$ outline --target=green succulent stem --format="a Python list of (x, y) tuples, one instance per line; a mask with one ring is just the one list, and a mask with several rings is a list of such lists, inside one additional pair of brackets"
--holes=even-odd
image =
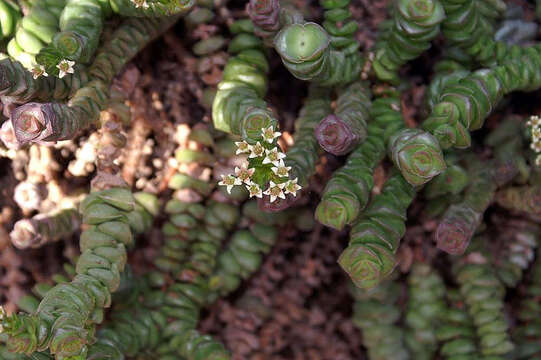
[(9, 347), (11, 351), (28, 354), (48, 349), (57, 359), (78, 356), (84, 359), (88, 350), (88, 345), (92, 343), (95, 331), (95, 326), (103, 320), (103, 310), (111, 305), (111, 294), (119, 288), (120, 276), (127, 262), (126, 247), (133, 246), (134, 234), (143, 232), (150, 227), (153, 219), (150, 208), (144, 208), (142, 203), (138, 203), (129, 189), (113, 188), (91, 193), (80, 205), (83, 222), (87, 226), (80, 239), (81, 255), (77, 261), (75, 277), (70, 282), (57, 285), (47, 292), (34, 314), (26, 314), (14, 315), (4, 320), (4, 328), (9, 336)]
[(522, 212), (536, 216), (541, 214), (541, 185), (524, 185), (522, 186), (513, 186), (501, 189), (496, 195), (496, 203), (506, 209)]
[(403, 119), (400, 111), (401, 107), (398, 93), (388, 97), (379, 97), (373, 102), (370, 112), (372, 120), (367, 127), (367, 137), (349, 156), (344, 166), (336, 171), (326, 185), (322, 197), (315, 214), (317, 220), (323, 224), (340, 230), (346, 225), (351, 224), (359, 215), (368, 203), (374, 182), (373, 177), (374, 170), (385, 156), (385, 145), (390, 135), (403, 127)]
[(409, 296), (407, 308), (405, 316), (405, 323), (409, 331), (405, 331), (405, 341), (412, 354), (414, 359), (425, 360), (433, 359), (438, 349), (438, 343), (435, 331), (437, 327), (438, 320), (446, 309), (445, 298), (446, 288), (443, 281), (436, 271), (427, 264), (419, 263), (415, 263), (411, 269), (408, 277), (409, 291)]
[[(514, 332), (513, 337), (517, 345), (514, 352), (512, 354), (512, 358), (517, 360), (536, 359), (541, 356), (541, 344), (538, 342), (541, 337), (541, 323), (540, 319), (541, 309), (538, 299), (541, 292), (541, 252), (538, 247), (536, 259), (530, 273), (530, 279), (526, 286), (525, 291), (519, 306), (518, 315), (519, 323)], [(539, 232), (536, 237), (539, 243)]]
[(356, 47), (351, 47), (339, 50), (334, 49), (331, 45), (331, 38), (325, 29), (313, 21), (303, 23), (296, 23), (285, 26), (277, 33), (274, 39), (274, 47), (280, 56), (287, 69), (298, 79), (314, 82), (321, 86), (333, 86), (347, 84), (359, 78), (361, 72), (364, 65), (364, 60)]
[(450, 195), (455, 196), (461, 193), (467, 186), (471, 180), (470, 176), (465, 168), (458, 163), (456, 158), (449, 154), (446, 155), (445, 160), (447, 165), (444, 171), (435, 177), (424, 187), (423, 192), (428, 199), (441, 199)]
[(494, 39), (495, 23), (506, 9), (506, 5), (502, 0), (488, 1), (481, 1), (467, 0), (461, 1), (441, 0), (446, 12), (446, 18), (442, 24), (442, 32), (450, 46), (458, 48), (475, 61), (485, 67), (493, 66), (502, 62), (511, 57), (515, 58), (520, 57), (522, 50), (520, 46), (516, 45), (510, 45), (502, 41), (497, 41)]
[(398, 325), (401, 315), (400, 308), (398, 304), (401, 288), (398, 283), (391, 281), (386, 281), (375, 288), (368, 290), (363, 290), (356, 287), (352, 286), (352, 295), (355, 300), (353, 312), (353, 321), (354, 325), (361, 329), (363, 337), (363, 344), (367, 349), (369, 358), (381, 360), (406, 360), (410, 359), (410, 354), (405, 343), (405, 334), (404, 329)]
[(22, 249), (27, 248), (39, 248), (51, 242), (57, 241), (61, 239), (67, 238), (75, 233), (79, 228), (81, 220), (78, 211), (73, 208), (68, 208), (49, 214), (39, 214), (29, 219), (20, 220), (14, 224), (14, 228), (10, 235), (13, 244), (17, 247)]
[[(506, 183), (511, 180), (516, 171), (514, 164), (502, 163), (497, 158), (489, 162), (484, 162), (472, 155), (468, 160), (469, 163), (468, 170), (472, 175), (472, 179), (464, 193), (463, 200), (450, 206), (444, 214), (436, 231), (436, 239), (438, 248), (453, 255), (462, 255), (467, 248), (477, 228), (480, 224), (484, 213), (494, 199), (498, 186)], [(512, 167), (511, 171), (508, 167)]]
[(446, 168), (446, 164), (440, 147), (436, 138), (430, 134), (420, 129), (404, 129), (393, 135), (389, 141), (389, 156), (392, 160), (396, 168), (400, 170), (405, 179), (413, 186), (418, 186), (423, 185), (436, 176), (442, 173)]
[(501, 241), (504, 245), (502, 250), (492, 258), (492, 262), (499, 278), (507, 287), (512, 288), (516, 287), (522, 280), (525, 272), (535, 260), (535, 251), (538, 247), (539, 237), (541, 230), (537, 224), (524, 220), (511, 219), (507, 221), (502, 221), (503, 225), (500, 233), (495, 239)]
[(18, 27), (15, 31), (15, 35), (9, 42), (7, 46), (7, 51), (10, 56), (21, 63), (26, 69), (31, 70), (36, 63), (35, 57), (41, 49), (51, 42), (54, 36), (59, 31), (59, 20), (62, 10), (66, 4), (67, 0), (43, 0), (33, 4), (29, 11), (22, 19)]
[(459, 291), (453, 288), (447, 288), (446, 296), (447, 300), (447, 307), (438, 315), (438, 324), (435, 335), (441, 346), (439, 352), (444, 360), (477, 359), (482, 358), (478, 352), (476, 342), (476, 335), (473, 321), (466, 309), (463, 297)]
[(240, 32), (232, 41), (228, 52), (234, 55), (230, 57), (225, 67), (222, 80), (218, 85), (218, 89), (212, 107), (212, 116), (215, 127), (219, 130), (239, 136), (250, 144), (254, 144), (262, 139), (261, 129), (271, 127), (278, 129), (278, 121), (263, 99), (267, 91), (269, 65), (263, 52), (263, 44), (255, 35), (245, 32)]
[(366, 84), (359, 82), (354, 82), (348, 86), (344, 87), (338, 91), (337, 106), (336, 104), (335, 115), (330, 115), (322, 119), (315, 131), (320, 146), (329, 152), (335, 155), (345, 155), (354, 149), (360, 142), (364, 141), (367, 136), (367, 124), (371, 104), (370, 100), (371, 94)]
[(109, 91), (109, 87), (114, 77), (123, 67), (130, 60), (147, 44), (167, 29), (177, 20), (173, 17), (165, 20), (161, 19), (144, 19), (132, 18), (125, 20), (115, 32), (109, 41), (101, 47), (88, 71), (89, 76), (92, 80), (83, 87), (76, 91), (67, 103), (28, 103), (15, 109), (12, 115), (12, 121), (18, 143), (24, 144), (35, 142), (48, 142), (69, 139), (82, 130), (95, 123), (99, 118), (99, 113), (106, 107)]
[[(496, 276), (494, 269), (479, 251), (476, 257), (471, 256), (455, 266), (455, 279), (460, 285), (460, 292), (464, 299), (468, 311), (474, 323), (478, 342), (479, 351), (484, 356), (504, 356), (508, 354), (513, 350), (514, 346), (508, 334), (508, 326), (504, 312), (504, 303), (505, 289), (503, 285)], [(483, 245), (478, 249), (482, 251)]]
[(85, 85), (90, 80), (86, 70), (76, 66), (74, 74), (67, 75), (61, 79), (57, 77), (47, 77), (41, 76), (35, 79), (32, 73), (27, 70), (20, 62), (7, 58), (0, 60), (0, 93), (4, 98), (4, 102), (11, 102), (17, 104), (32, 101), (44, 102), (54, 100), (61, 101), (73, 96), (78, 89)]
[(393, 15), (393, 19), (391, 27), (380, 35), (375, 46), (374, 60), (372, 62), (372, 67), (376, 76), (379, 80), (394, 83), (399, 83), (398, 71), (404, 64), (418, 57), (424, 52), (430, 48), (430, 42), (440, 33), (440, 25), (445, 17), (445, 12), (441, 2), (438, 0), (399, 0), (394, 2)]
[(20, 7), (15, 1), (11, 0), (0, 0), (0, 40), (8, 39), (12, 37), (16, 31), (16, 27), (22, 16)]
[(294, 145), (287, 150), (286, 165), (292, 167), (291, 172), (293, 178), (297, 177), (300, 185), (304, 187), (308, 185), (310, 177), (315, 173), (316, 164), (319, 158), (319, 145), (315, 134), (315, 130), (321, 120), (332, 112), (331, 105), (330, 90), (314, 85), (310, 85), (309, 93), (303, 105), (295, 122)]
[[(277, 240), (278, 236), (278, 230), (274, 225), (279, 216), (273, 214), (264, 214), (270, 222), (265, 224), (252, 220), (248, 229), (236, 231), (232, 236), (230, 241), (218, 256), (217, 266), (210, 280), (211, 289), (222, 296), (227, 295), (238, 288), (242, 280), (247, 278), (257, 271), (262, 263), (262, 259), (263, 255), (269, 252)], [(244, 217), (253, 217), (262, 212), (256, 208), (254, 200), (245, 204), (243, 208), (243, 213)]]
[(55, 34), (51, 42), (46, 46), (40, 50), (36, 57), (37, 63), (44, 66), (46, 72), (50, 75), (59, 76), (59, 69), (57, 66), (61, 61), (67, 59), (79, 63), (86, 64), (90, 63), (97, 48), (104, 23), (105, 17), (111, 10), (109, 3), (101, 0), (68, 0), (60, 16), (59, 23), (59, 32)]
[(363, 288), (373, 288), (392, 273), (396, 264), (395, 256), (401, 239), (405, 233), (406, 210), (414, 199), (416, 191), (401, 175), (394, 172), (384, 185), (380, 194), (374, 197), (360, 218), (354, 223), (350, 232), (349, 246), (342, 253), (338, 261), (340, 265), (348, 274), (356, 286)]
[(496, 107), (503, 96), (515, 91), (532, 91), (538, 89), (541, 85), (540, 61), (539, 50), (536, 45), (525, 50), (519, 58), (506, 60), (496, 67), (476, 71), (458, 81), (445, 86), (439, 96), (439, 102), (435, 104), (430, 115), (423, 123), (423, 128), (435, 136), (439, 142), (441, 147), (445, 149), (452, 147), (461, 148), (468, 148), (471, 144), (470, 131), (476, 130), (482, 127), (486, 118)]

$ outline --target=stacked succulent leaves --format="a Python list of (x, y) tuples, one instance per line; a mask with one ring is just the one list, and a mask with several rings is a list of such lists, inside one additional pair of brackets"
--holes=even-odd
[[(541, 120), (504, 119), (484, 138), (484, 153), (475, 134), (509, 93), (538, 90), (541, 86), (541, 47), (537, 44), (524, 46), (496, 40), (492, 36), (506, 7), (501, 0), (394, 0), (374, 48), (361, 50), (356, 35), (358, 24), (353, 18), (350, 0), (319, 0), (323, 13), (321, 25), (284, 0), (250, 0), (246, 6), (247, 18), (226, 21), (232, 36), (218, 34), (201, 40), (192, 47), (200, 62), (228, 45), (223, 77), (215, 89), (208, 87), (204, 98), (212, 97), (212, 127), (193, 128), (190, 139), (197, 146), (177, 149), (174, 162), (180, 169), (167, 180), (172, 195), (162, 207), (151, 193), (132, 193), (119, 178), (115, 161), (125, 144), (119, 120), (99, 124), (100, 112), (118, 102), (110, 90), (113, 80), (138, 52), (187, 14), (186, 29), (213, 21), (212, 7), (228, 8), (226, 4), (203, 1), (183, 0), (47, 0), (24, 3), (25, 14), (14, 0), (0, 0), (0, 37), (7, 52), (0, 61), (0, 92), (7, 120), (2, 124), (2, 141), (12, 148), (67, 140), (100, 124), (102, 151), (93, 188), (77, 211), (73, 208), (20, 221), (12, 232), (13, 243), (20, 248), (37, 247), (75, 234), (83, 222), (79, 242), (81, 254), (69, 272), (70, 279), (58, 277), (56, 286), (39, 288), (40, 299), (24, 298), (19, 315), (0, 312), (0, 331), (6, 335), (8, 349), (24, 356), (73, 360), (157, 356), (162, 359), (229, 359), (231, 355), (219, 341), (197, 331), (202, 309), (234, 291), (261, 266), (262, 258), (278, 240), (279, 228), (294, 213), (297, 200), (310, 201), (311, 178), (335, 156), (344, 156), (343, 165), (332, 173), (323, 188), (314, 216), (324, 226), (347, 231), (349, 242), (337, 261), (353, 282), (354, 322), (361, 330), (370, 359), (466, 359), (533, 358), (540, 355), (538, 261), (533, 254), (540, 237), (537, 223), (541, 214)], [(437, 248), (453, 256), (441, 258), (453, 265), (445, 281), (430, 257), (417, 255), (407, 278), (408, 290), (392, 275), (399, 261), (399, 249), (408, 221), (408, 209), (419, 193), (427, 201), (426, 212), (438, 220), (434, 233)], [(404, 121), (402, 99), (409, 85), (404, 75), (408, 63), (422, 56), (438, 38), (444, 49), (426, 93), (426, 116), (422, 122)], [(293, 136), (286, 136), (277, 112), (265, 99), (272, 80), (270, 55), (279, 59), (291, 76), (307, 83), (307, 94), (295, 120)], [(146, 232), (161, 213), (167, 217), (161, 230), (163, 242), (147, 273), (135, 275), (129, 271), (127, 250), (134, 245), (135, 235)], [(504, 231), (493, 241), (480, 235), (492, 204), (524, 219), (503, 221), (512, 231)], [(529, 281), (517, 315), (518, 325), (511, 328), (505, 303), (506, 287), (516, 288), (525, 276)], [(192, 166), (211, 171), (221, 157), (239, 160), (232, 172), (200, 177), (181, 169)]]

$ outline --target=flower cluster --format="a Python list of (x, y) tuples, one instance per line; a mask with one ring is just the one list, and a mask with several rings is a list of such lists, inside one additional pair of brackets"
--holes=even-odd
[(149, 5), (146, 0), (132, 0), (132, 4), (133, 2), (136, 8), (141, 8), (145, 9), (149, 8)]
[[(59, 73), (58, 77), (61, 78), (69, 74), (74, 74), (74, 68), (75, 62), (67, 59), (62, 59), (55, 67), (59, 69)], [(35, 65), (31, 70), (34, 80), (42, 76), (48, 77), (48, 74), (44, 66), (42, 65)]]
[(531, 147), (537, 154), (536, 161), (536, 165), (541, 167), (541, 118), (538, 116), (531, 116), (527, 124), (531, 128), (531, 132), (532, 140)]
[[(247, 159), (246, 164), (235, 168), (235, 175), (222, 175), (222, 180), (218, 184), (226, 187), (229, 193), (234, 186), (239, 186), (244, 185), (249, 192), (250, 197), (256, 197), (261, 198), (265, 195), (269, 195), (271, 204), (278, 198), (285, 199), (286, 195), (290, 194), (296, 196), (297, 191), (301, 189), (301, 186), (297, 184), (298, 179), (289, 179), (289, 172), (292, 168), (287, 166), (284, 162), (286, 155), (280, 151), (276, 144), (276, 139), (282, 135), (271, 126), (261, 130), (262, 139), (253, 145), (249, 144), (245, 141), (236, 142), (237, 150), (236, 155), (247, 154)], [(265, 192), (262, 188), (266, 188)]]

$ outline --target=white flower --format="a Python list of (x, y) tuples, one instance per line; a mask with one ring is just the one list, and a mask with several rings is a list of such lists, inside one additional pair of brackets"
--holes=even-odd
[(264, 128), (260, 131), (262, 131), (263, 140), (269, 142), (267, 143), (272, 143), (276, 137), (277, 139), (281, 134), (281, 132), (275, 132), (273, 127), (271, 126), (267, 127), (269, 128)]
[(242, 184), (242, 181), (234, 176), (233, 175), (229, 175), (225, 176), (226, 175), (221, 175), (223, 180), (219, 182), (218, 185), (225, 186), (227, 187), (227, 191), (230, 195), (233, 186)]
[(539, 127), (537, 127), (532, 129), (532, 135), (533, 141), (537, 141), (541, 140), (541, 128)]
[(146, 9), (150, 6), (149, 5), (146, 0), (132, 0), (132, 4), (133, 2), (135, 6), (137, 8), (143, 7), (142, 8)]
[(528, 120), (527, 125), (533, 128), (534, 127), (541, 126), (541, 118), (538, 116), (534, 116), (536, 115), (532, 116), (531, 115), (529, 122)]
[(240, 168), (239, 167), (235, 167), (235, 175), (236, 175), (238, 179), (247, 184), (251, 184), (251, 177), (254, 173), (256, 168), (252, 168), (248, 169), (248, 168), (244, 166)]
[(536, 158), (535, 162), (536, 166), (541, 167), (541, 155), (538, 155)]
[(281, 159), (278, 165), (271, 168), (275, 175), (282, 177), (287, 177), (289, 174), (290, 169), (291, 171), (291, 167), (289, 167), (285, 166), (284, 161)]
[(286, 156), (283, 152), (279, 152), (277, 147), (276, 147), (271, 150), (266, 149), (265, 151), (266, 155), (263, 161), (263, 164), (267, 164), (271, 163), (276, 166), (280, 166), (280, 160), (284, 159)]
[(284, 189), (286, 194), (291, 194), (296, 197), (296, 195), (297, 191), (301, 189), (301, 186), (297, 184), (298, 178), (295, 178), (295, 179), (287, 181), (285, 184)]
[(534, 142), (530, 145), (532, 150), (533, 149), (536, 152), (541, 152), (541, 141), (537, 141), (535, 142)]
[(72, 67), (76, 64), (75, 63), (74, 61), (67, 60), (65, 59), (60, 61), (60, 63), (56, 66), (59, 70), (59, 78), (63, 78), (65, 75), (74, 73), (74, 68)]
[(254, 158), (263, 156), (265, 152), (265, 148), (262, 146), (260, 142), (257, 142), (255, 145), (251, 146), (249, 158)]
[(258, 184), (251, 182), (250, 184), (246, 185), (246, 187), (249, 192), (249, 194), (250, 198), (256, 196), (254, 197), (262, 198), (263, 192), (262, 194), (262, 189), (260, 188)]
[(48, 77), (48, 73), (45, 71), (45, 67), (42, 65), (35, 65), (32, 69), (33, 78), (36, 79), (37, 79), (41, 76), (43, 76)]
[(276, 184), (272, 181), (270, 181), (268, 189), (262, 194), (269, 195), (270, 197), (270, 203), (274, 202), (277, 198), (285, 199), (285, 195), (282, 189), (284, 188), (285, 184), (286, 183), (282, 183)]
[(6, 314), (5, 310), (2, 305), (1, 307), (0, 305), (0, 335), (3, 331), (2, 320), (3, 320)]
[(241, 141), (239, 142), (235, 142), (235, 144), (237, 147), (236, 155), (238, 155), (244, 153), (249, 153), (251, 152), (251, 148), (252, 146), (245, 141)]

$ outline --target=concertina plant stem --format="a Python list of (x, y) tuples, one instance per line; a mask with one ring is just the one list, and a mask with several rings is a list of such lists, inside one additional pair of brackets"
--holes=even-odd
[[(24, 153), (27, 145), (39, 146), (70, 139), (98, 124), (97, 175), (92, 191), (78, 206), (18, 220), (10, 236), (17, 248), (36, 248), (78, 233), (81, 253), (48, 283), (38, 283), (18, 304), (21, 313), (7, 315), (0, 307), (0, 357), (8, 359), (122, 360), (126, 357), (199, 360), (226, 360), (234, 357), (219, 340), (197, 330), (205, 308), (236, 291), (260, 266), (283, 232), (311, 230), (314, 217), (323, 225), (343, 232), (349, 239), (337, 262), (352, 280), (353, 322), (361, 330), (363, 344), (371, 360), (402, 359), (535, 359), (541, 355), (539, 323), (539, 230), (541, 171), (541, 118), (513, 114), (507, 96), (516, 92), (533, 92), (541, 88), (541, 46), (531, 37), (513, 43), (495, 39), (509, 17), (503, 0), (394, 0), (375, 40), (365, 34), (368, 12), (349, 0), (319, 0), (319, 11), (307, 11), (296, 2), (272, 0), (249, 0), (243, 14), (237, 4), (199, 0), (0, 0), (0, 39), (5, 46), (0, 62), (0, 92), (5, 120), (0, 133), (8, 148), (0, 151), (12, 160)], [(160, 150), (151, 153), (175, 153), (169, 159), (153, 158), (152, 165), (168, 174), (154, 192), (168, 191), (163, 205), (153, 193), (134, 193), (121, 185), (119, 160), (127, 142), (121, 127), (129, 124), (127, 98), (110, 89), (114, 78), (149, 43), (169, 29), (183, 15), (187, 42), (197, 58), (177, 59), (188, 69), (204, 75), (203, 84), (184, 84), (201, 103), (190, 105), (190, 116), (202, 116), (176, 151), (167, 142), (182, 136), (180, 125), (154, 123), (152, 139)], [(163, 240), (144, 272), (129, 269), (128, 253), (137, 235), (149, 230), (160, 213), (159, 225), (153, 231)], [(305, 84), (306, 98), (283, 109), (271, 106), (279, 94), (288, 96)], [(169, 35), (166, 40), (179, 58), (183, 48)], [(408, 222), (417, 227), (399, 250)], [(166, 115), (170, 103), (153, 100), (153, 106)], [(428, 77), (429, 81), (421, 102), (419, 90)], [(374, 41), (374, 46), (361, 50), (361, 43)], [(308, 205), (318, 202), (314, 213)]]
[(98, 53), (88, 71), (90, 81), (84, 86), (77, 90), (67, 103), (28, 103), (17, 108), (13, 111), (11, 119), (17, 140), (22, 144), (42, 141), (46, 142), (62, 140), (72, 138), (75, 134), (93, 124), (99, 118), (99, 113), (107, 103), (108, 89), (113, 78), (131, 58), (137, 54), (143, 47), (168, 28), (175, 22), (177, 18), (173, 17), (166, 20), (160, 19), (144, 19), (132, 18), (127, 20), (116, 30), (111, 39)]

